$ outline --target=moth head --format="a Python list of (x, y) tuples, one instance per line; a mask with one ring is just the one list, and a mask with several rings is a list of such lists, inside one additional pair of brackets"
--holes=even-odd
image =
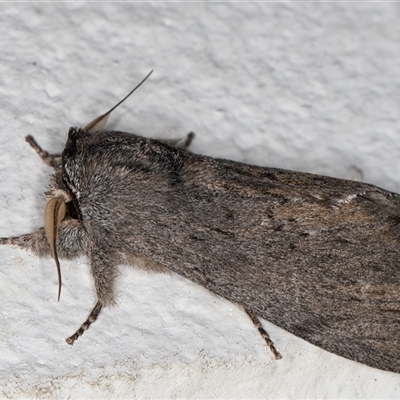
[[(60, 300), (62, 282), (60, 265), (57, 252), (57, 237), (59, 227), (66, 214), (71, 215), (71, 197), (64, 186), (61, 170), (51, 176), (50, 186), (45, 194), (48, 199), (44, 214), (44, 224), (45, 234), (51, 249), (52, 255), (56, 264), (57, 270), (59, 287), (58, 294), (58, 300)], [(128, 97), (146, 81), (153, 71), (151, 71), (143, 80), (120, 101), (106, 113), (99, 116), (84, 127), (85, 132), (94, 133), (100, 131), (103, 129), (112, 111), (125, 101)], [(72, 206), (72, 211), (76, 213), (76, 211)]]
[(61, 288), (62, 281), (61, 278), (61, 272), (60, 265), (57, 253), (57, 246), (56, 248), (58, 229), (61, 222), (64, 218), (66, 214), (66, 200), (64, 196), (60, 195), (61, 196), (54, 197), (49, 200), (45, 208), (44, 217), (44, 227), (46, 236), (52, 251), (52, 255), (56, 264), (57, 270), (59, 287), (58, 294), (58, 301), (60, 300)]

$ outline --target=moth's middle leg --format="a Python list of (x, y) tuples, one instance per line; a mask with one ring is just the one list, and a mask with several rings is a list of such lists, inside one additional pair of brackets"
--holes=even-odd
[(178, 146), (186, 150), (188, 149), (188, 148), (191, 144), (195, 136), (196, 135), (192, 132), (189, 132), (186, 137), (183, 141), (178, 143)]
[(161, 139), (161, 141), (182, 149), (187, 150), (191, 144), (194, 138), (195, 138), (195, 134), (193, 132), (189, 132), (186, 136), (186, 137), (178, 139), (164, 139), (166, 140)]
[(73, 335), (66, 339), (67, 343), (71, 345), (88, 329), (93, 322), (95, 322), (100, 312), (104, 306), (116, 304), (113, 297), (113, 288), (115, 279), (118, 274), (118, 269), (116, 264), (115, 257), (108, 257), (101, 251), (95, 251), (91, 256), (91, 271), (94, 278), (97, 296), (98, 300), (94, 308), (87, 319)]
[(73, 345), (76, 340), (89, 328), (91, 324), (97, 320), (97, 318), (101, 311), (103, 306), (101, 302), (99, 301), (98, 301), (86, 320), (81, 326), (73, 335), (66, 339), (67, 344)]

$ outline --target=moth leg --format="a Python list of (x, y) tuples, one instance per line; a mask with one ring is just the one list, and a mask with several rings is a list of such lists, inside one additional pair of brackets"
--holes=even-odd
[(89, 328), (92, 323), (96, 321), (99, 314), (100, 313), (103, 306), (101, 302), (99, 301), (98, 301), (86, 320), (81, 326), (73, 335), (66, 339), (66, 342), (71, 345), (73, 345), (76, 340)]
[(102, 255), (101, 251), (92, 254), (91, 261), (91, 271), (94, 278), (98, 300), (94, 308), (87, 319), (73, 335), (66, 339), (66, 342), (71, 345), (86, 331), (93, 322), (95, 322), (102, 308), (105, 306), (116, 304), (113, 298), (113, 287), (115, 279), (118, 274), (118, 270), (115, 261), (111, 261)]
[(278, 360), (282, 358), (282, 356), (276, 349), (273, 342), (270, 338), (268, 334), (264, 329), (259, 319), (258, 318), (251, 309), (244, 307), (245, 312), (246, 312), (254, 324), (274, 355), (275, 359)]
[(46, 164), (54, 168), (57, 168), (60, 164), (61, 156), (60, 154), (56, 154), (52, 155), (50, 154), (46, 151), (41, 148), (33, 137), (34, 136), (28, 135), (25, 139), (38, 154)]
[(180, 147), (186, 150), (188, 149), (188, 148), (191, 144), (195, 136), (194, 132), (189, 132), (183, 142), (184, 143), (178, 143), (178, 147)]
[[(65, 259), (71, 259), (79, 256), (85, 253), (86, 243), (86, 239), (85, 232), (82, 225), (78, 220), (72, 219), (66, 219), (60, 223), (58, 230), (57, 243), (56, 245), (58, 256)], [(50, 245), (46, 236), (44, 228), (40, 228), (36, 232), (15, 237), (4, 238), (0, 238), (0, 245), (15, 245), (23, 249), (32, 251), (36, 255), (40, 257), (49, 256), (49, 258), (52, 254)]]
[(173, 139), (161, 140), (164, 141), (164, 142), (179, 148), (181, 148), (185, 150), (189, 149), (188, 148), (191, 144), (195, 136), (196, 135), (192, 132), (189, 132), (186, 136), (185, 138), (177, 139)]

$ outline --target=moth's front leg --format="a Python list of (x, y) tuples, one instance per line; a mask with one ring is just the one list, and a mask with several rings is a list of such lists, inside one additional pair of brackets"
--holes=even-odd
[[(61, 222), (58, 229), (57, 243), (56, 245), (58, 254), (60, 258), (71, 259), (84, 254), (87, 246), (85, 232), (82, 225), (78, 220), (69, 218)], [(5, 238), (0, 238), (0, 244), (16, 245), (23, 249), (32, 251), (36, 255), (40, 257), (48, 256), (52, 256), (50, 245), (46, 236), (44, 228), (40, 228), (36, 232), (15, 237)]]
[(61, 165), (61, 155), (59, 154), (55, 154), (51, 155), (46, 151), (41, 148), (33, 137), (34, 136), (28, 135), (25, 139), (37, 153), (42, 159), (46, 164), (56, 169), (58, 169)]
[[(58, 228), (57, 244), (56, 245), (58, 256), (61, 258), (70, 259), (86, 253), (88, 247), (84, 228), (81, 223), (77, 220), (69, 218), (61, 222)], [(30, 234), (23, 235), (16, 237), (4, 238), (0, 238), (0, 244), (16, 245), (23, 249), (32, 251), (36, 255), (40, 257), (48, 256), (51, 257), (52, 253), (50, 245), (46, 236), (44, 228), (41, 228)], [(72, 344), (97, 318), (104, 304), (110, 304), (111, 302), (106, 300), (109, 296), (101, 295), (102, 301), (99, 300), (86, 321), (76, 333), (72, 337), (67, 339), (68, 344)], [(97, 293), (109, 293), (101, 286), (101, 272), (95, 278)], [(100, 280), (100, 284), (97, 284), (98, 280)], [(112, 284), (110, 287), (112, 292)]]

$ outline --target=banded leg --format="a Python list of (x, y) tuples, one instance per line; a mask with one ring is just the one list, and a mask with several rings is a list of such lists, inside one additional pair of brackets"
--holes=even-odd
[(99, 301), (98, 301), (86, 320), (81, 326), (73, 335), (66, 339), (66, 342), (71, 345), (73, 345), (76, 340), (89, 328), (91, 324), (97, 320), (97, 318), (101, 311), (103, 306), (101, 302)]
[(106, 306), (115, 304), (113, 297), (113, 288), (115, 279), (118, 274), (118, 269), (115, 263), (115, 256), (113, 261), (112, 261), (100, 251), (95, 251), (91, 256), (91, 271), (94, 278), (97, 296), (98, 300), (94, 308), (87, 319), (82, 325), (73, 335), (66, 339), (67, 343), (71, 345), (88, 329), (93, 322), (95, 322), (103, 306)]
[(61, 163), (61, 156), (60, 154), (56, 154), (52, 155), (50, 154), (46, 151), (41, 148), (36, 141), (31, 135), (27, 135), (25, 139), (37, 153), (42, 159), (46, 164), (54, 168), (59, 168)]
[(244, 306), (244, 309), (254, 324), (274, 355), (275, 359), (278, 360), (282, 358), (282, 355), (277, 351), (273, 342), (270, 338), (268, 334), (264, 329), (261, 323), (258, 318), (251, 309), (245, 308)]

